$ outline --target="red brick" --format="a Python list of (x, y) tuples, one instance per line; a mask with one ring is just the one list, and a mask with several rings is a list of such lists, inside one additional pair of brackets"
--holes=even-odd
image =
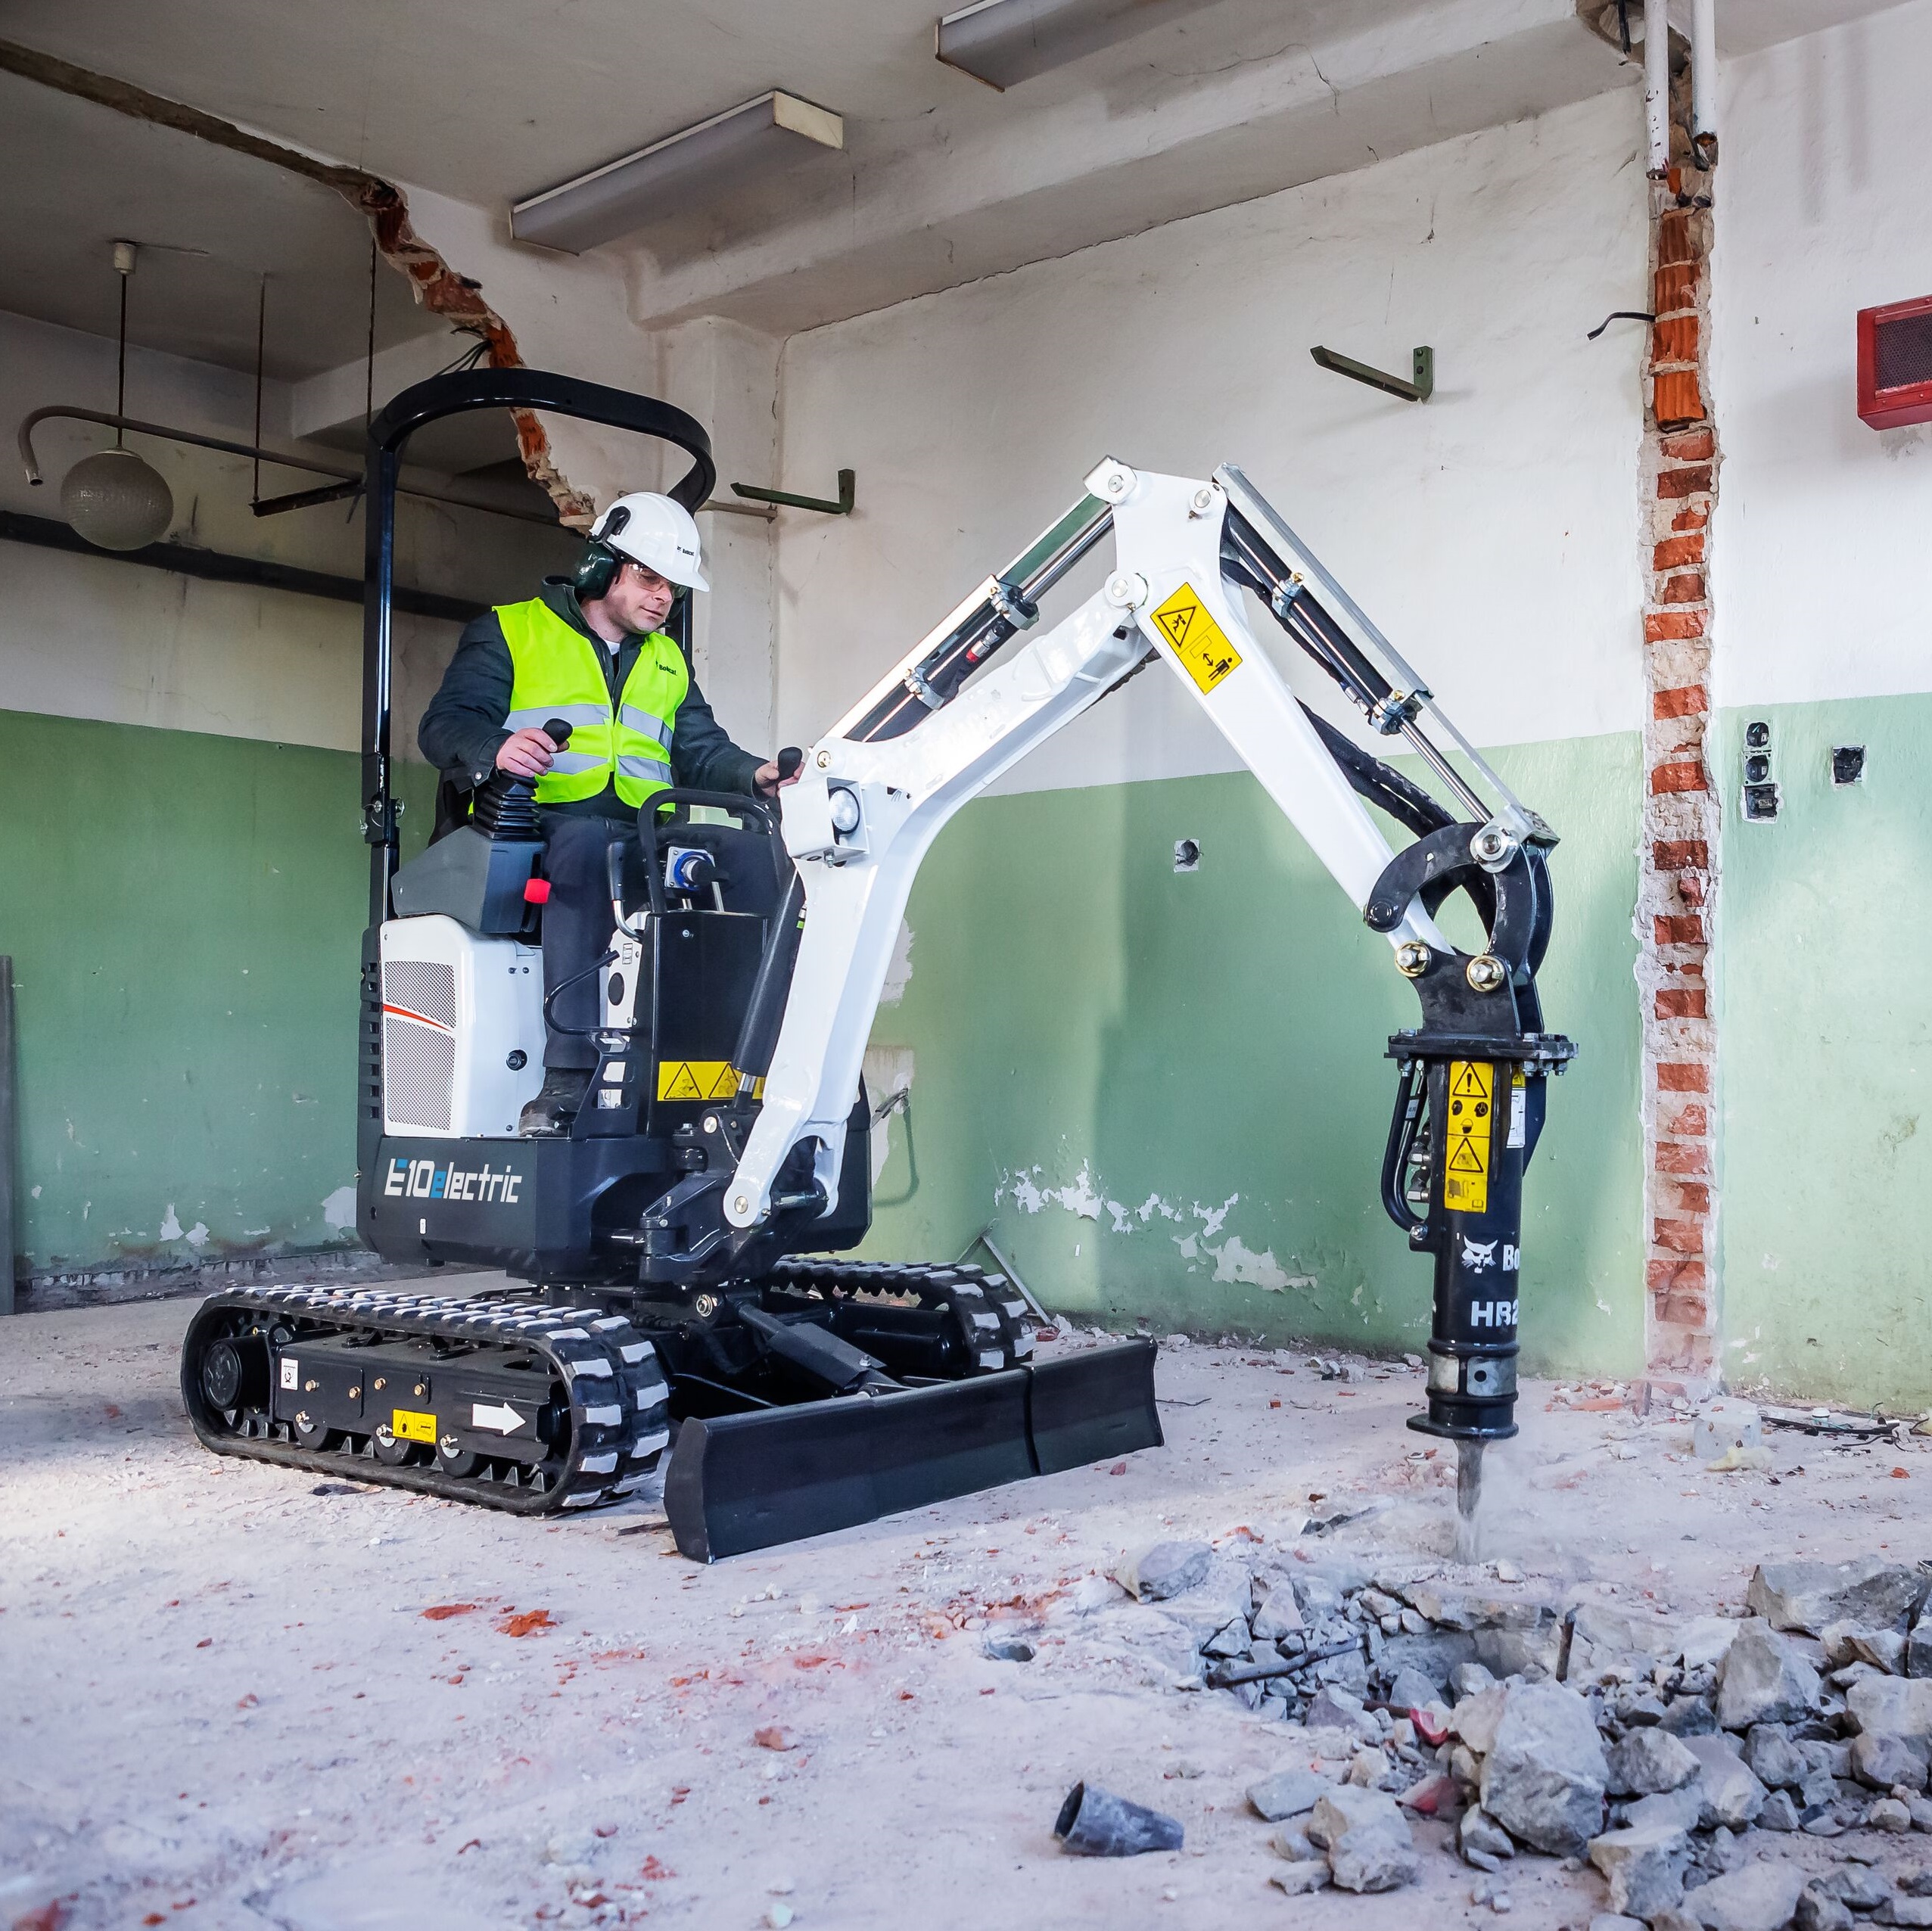
[(1653, 697), (1654, 718), (1663, 720), (1700, 714), (1709, 711), (1708, 692), (1700, 684), (1655, 692)]
[(1653, 326), (1653, 363), (1657, 365), (1695, 364), (1699, 356), (1700, 324), (1695, 315), (1682, 315), (1660, 318)]
[(1662, 470), (1657, 477), (1657, 490), (1660, 497), (1672, 499), (1710, 492), (1713, 476), (1710, 464)]
[(1660, 426), (1666, 428), (1702, 421), (1706, 416), (1697, 374), (1694, 368), (1660, 371), (1654, 373), (1653, 387), (1653, 412)]
[(1710, 1171), (1708, 1146), (1699, 1142), (1660, 1140), (1655, 1148), (1653, 1165), (1655, 1172), (1684, 1175), (1707, 1174)]
[(1653, 796), (1707, 791), (1710, 787), (1701, 763), (1675, 763), (1658, 766), (1650, 772), (1650, 785)]
[(1709, 1069), (1706, 1065), (1695, 1062), (1660, 1062), (1656, 1067), (1656, 1084), (1660, 1091), (1709, 1093)]
[(1706, 1108), (1701, 1104), (1692, 1103), (1684, 1105), (1670, 1121), (1661, 1124), (1661, 1130), (1672, 1133), (1689, 1136), (1702, 1136), (1708, 1132), (1708, 1115)]
[(1703, 637), (1705, 630), (1703, 614), (1693, 611), (1675, 610), (1647, 612), (1644, 621), (1646, 642), (1652, 642), (1691, 640)]
[(1703, 841), (1658, 841), (1654, 843), (1652, 856), (1654, 867), (1660, 872), (1684, 869), (1707, 870), (1709, 863), (1708, 847)]
[(1711, 1316), (1710, 1301), (1707, 1290), (1677, 1290), (1657, 1298), (1653, 1304), (1656, 1319), (1660, 1323), (1700, 1331), (1710, 1326)]
[(1670, 576), (1663, 585), (1660, 601), (1666, 604), (1688, 604), (1703, 602), (1705, 593), (1705, 580), (1702, 571), (1690, 571)]
[(1705, 539), (1700, 533), (1673, 537), (1654, 546), (1652, 569), (1661, 574), (1689, 564), (1700, 564), (1705, 558)]
[(1671, 527), (1674, 531), (1702, 530), (1707, 526), (1710, 512), (1707, 507), (1691, 506), (1679, 511), (1672, 518)]
[(1702, 1255), (1705, 1252), (1703, 1227), (1696, 1220), (1659, 1217), (1654, 1221), (1651, 1233), (1652, 1244), (1669, 1251), (1688, 1255)]
[(1703, 987), (1666, 988), (1659, 988), (1655, 993), (1654, 1012), (1658, 1018), (1701, 1018), (1707, 1017), (1706, 991)]
[(1691, 212), (1684, 209), (1667, 212), (1660, 218), (1657, 225), (1657, 258), (1660, 266), (1695, 263), (1698, 256), (1691, 231)]
[(1660, 316), (1688, 309), (1694, 306), (1700, 275), (1700, 264), (1689, 261), (1661, 264), (1656, 272), (1654, 287), (1654, 310)]
[(1654, 916), (1654, 942), (1660, 946), (1688, 944), (1699, 944), (1705, 942), (1704, 924), (1700, 914)]
[(1708, 1216), (1710, 1211), (1710, 1187), (1707, 1183), (1697, 1181), (1676, 1181), (1672, 1183), (1672, 1189), (1677, 1196), (1675, 1205), (1678, 1211), (1694, 1216)]
[(1663, 459), (1669, 463), (1709, 462), (1713, 459), (1716, 453), (1713, 431), (1707, 429), (1667, 436), (1662, 440), (1661, 449)]
[(1706, 874), (1693, 872), (1682, 875), (1675, 881), (1678, 896), (1686, 906), (1694, 908), (1701, 907), (1706, 901)]
[(1663, 1294), (1683, 1289), (1701, 1290), (1708, 1286), (1708, 1276), (1704, 1264), (1700, 1261), (1677, 1258), (1652, 1258), (1646, 1264), (1646, 1283), (1652, 1294)]

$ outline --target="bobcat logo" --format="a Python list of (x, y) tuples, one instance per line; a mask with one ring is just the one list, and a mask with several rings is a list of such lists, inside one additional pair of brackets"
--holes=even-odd
[(1497, 1242), (1476, 1243), (1465, 1237), (1463, 1241), (1462, 1262), (1464, 1266), (1473, 1270), (1485, 1270), (1495, 1264)]

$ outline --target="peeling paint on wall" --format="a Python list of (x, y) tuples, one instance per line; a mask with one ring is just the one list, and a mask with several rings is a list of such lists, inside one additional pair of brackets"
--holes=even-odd
[(356, 1192), (353, 1184), (345, 1184), (331, 1192), (321, 1203), (322, 1216), (326, 1226), (339, 1232), (354, 1230), (356, 1216)]
[(1052, 1204), (1082, 1219), (1097, 1222), (1104, 1216), (1114, 1233), (1131, 1236), (1149, 1226), (1156, 1217), (1177, 1224), (1191, 1217), (1200, 1224), (1184, 1233), (1169, 1236), (1192, 1273), (1210, 1262), (1217, 1283), (1258, 1286), (1271, 1293), (1318, 1287), (1315, 1275), (1290, 1273), (1278, 1263), (1272, 1250), (1251, 1251), (1237, 1236), (1230, 1235), (1218, 1246), (1210, 1245), (1241, 1198), (1237, 1191), (1215, 1208), (1194, 1202), (1183, 1208), (1152, 1192), (1138, 1207), (1131, 1208), (1106, 1196), (1094, 1183), (1090, 1161), (1084, 1161), (1072, 1182), (1058, 1186), (1042, 1186), (1036, 1177), (1045, 1171), (1040, 1166), (1007, 1174), (994, 1192), (995, 1205), (1009, 1196), (1022, 1211), (1035, 1215)]
[(902, 998), (911, 978), (913, 967), (912, 951), (914, 934), (910, 927), (902, 919), (889, 959), (879, 1001), (882, 1006), (897, 1005)]

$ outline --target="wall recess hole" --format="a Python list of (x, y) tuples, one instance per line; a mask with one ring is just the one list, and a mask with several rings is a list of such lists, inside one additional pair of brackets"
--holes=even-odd
[(1194, 839), (1184, 838), (1174, 841), (1173, 870), (1177, 873), (1193, 872), (1199, 869), (1201, 854), (1199, 843)]
[(1747, 748), (1754, 751), (1767, 750), (1771, 744), (1771, 728), (1768, 721), (1756, 720), (1747, 723), (1744, 732), (1744, 740)]
[(1749, 822), (1769, 822), (1778, 817), (1781, 801), (1780, 786), (1775, 783), (1747, 783), (1743, 788), (1742, 816)]
[(1831, 755), (1833, 784), (1836, 786), (1846, 786), (1862, 783), (1865, 775), (1866, 751), (1863, 745), (1841, 745), (1831, 747)]

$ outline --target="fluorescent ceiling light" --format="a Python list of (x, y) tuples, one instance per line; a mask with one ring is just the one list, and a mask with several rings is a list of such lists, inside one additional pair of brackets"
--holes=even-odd
[(843, 146), (842, 117), (787, 93), (774, 90), (513, 206), (510, 221), (514, 238), (565, 252), (578, 253), (639, 229), (659, 217), (686, 211), (698, 197), (726, 181), (735, 182), (747, 169), (799, 151), (799, 142), (839, 151)]
[(1001, 92), (1023, 80), (1138, 34), (1164, 20), (1213, 3), (1212, 0), (975, 0), (975, 3), (943, 17), (936, 23), (936, 58)]

